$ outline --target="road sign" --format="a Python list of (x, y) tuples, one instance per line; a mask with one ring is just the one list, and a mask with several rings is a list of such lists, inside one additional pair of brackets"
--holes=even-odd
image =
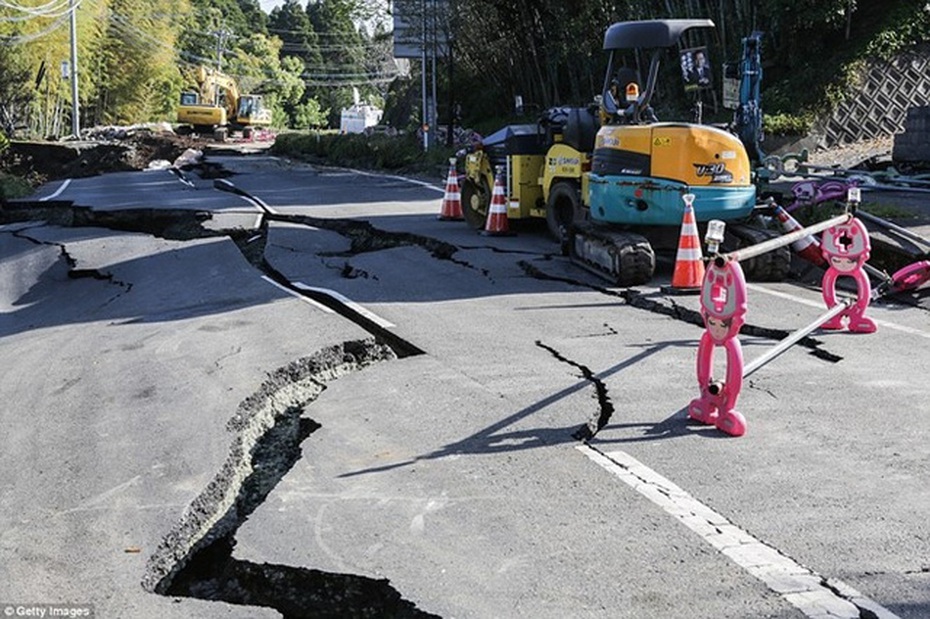
[(450, 0), (396, 0), (393, 4), (393, 33), (395, 58), (420, 58), (425, 51), (430, 56), (445, 57), (448, 51), (451, 13)]

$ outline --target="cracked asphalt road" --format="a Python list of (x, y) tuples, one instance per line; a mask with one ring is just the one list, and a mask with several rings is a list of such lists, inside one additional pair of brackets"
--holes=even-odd
[[(264, 208), (192, 176), (190, 186), (154, 172), (73, 183), (55, 199), (93, 208), (81, 217), (11, 222), (0, 228), (0, 350), (4, 357), (0, 495), (0, 603), (91, 603), (101, 617), (412, 616), (477, 617), (703, 617), (926, 616), (930, 611), (927, 449), (930, 420), (923, 374), (930, 335), (924, 301), (875, 305), (879, 334), (817, 333), (748, 379), (739, 404), (750, 425), (746, 437), (731, 439), (684, 421), (684, 407), (695, 394), (696, 298), (662, 296), (656, 288), (610, 289), (564, 261), (541, 229), (520, 229), (517, 238), (482, 238), (461, 224), (437, 221), (442, 182), (429, 187), (389, 177), (296, 165), (263, 157), (213, 157), (234, 174), (227, 180), (260, 200)], [(788, 282), (750, 286), (750, 327), (742, 339), (748, 360), (821, 312), (819, 291)], [(161, 226), (138, 214), (166, 208), (215, 214), (202, 225)], [(580, 442), (582, 427), (596, 435)]]

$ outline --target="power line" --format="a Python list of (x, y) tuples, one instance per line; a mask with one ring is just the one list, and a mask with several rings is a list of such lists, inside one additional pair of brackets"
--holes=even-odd
[(19, 19), (28, 19), (34, 17), (56, 17), (70, 12), (69, 0), (52, 0), (44, 5), (37, 7), (29, 7), (3, 0), (0, 0), (0, 8), (7, 8), (24, 14), (27, 16)]
[(52, 33), (62, 27), (68, 20), (69, 14), (65, 14), (57, 19), (51, 24), (43, 30), (38, 32), (27, 35), (5, 36), (0, 36), (0, 45), (9, 46), (18, 45), (37, 40)]

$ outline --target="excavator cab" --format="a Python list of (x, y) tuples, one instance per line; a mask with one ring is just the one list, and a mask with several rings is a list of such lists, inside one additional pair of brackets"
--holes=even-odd
[(605, 31), (604, 48), (610, 55), (602, 100), (606, 100), (613, 80), (623, 73), (621, 56), (631, 50), (648, 52), (650, 60), (646, 81), (640, 92), (617, 111), (602, 110), (608, 121), (598, 132), (593, 153), (589, 201), (591, 220), (613, 224), (655, 226), (680, 226), (683, 213), (682, 195), (689, 192), (697, 195), (694, 206), (698, 222), (713, 219), (732, 220), (747, 217), (755, 205), (755, 189), (751, 181), (751, 169), (745, 148), (736, 136), (715, 127), (688, 123), (658, 122), (650, 105), (656, 86), (661, 58), (669, 48), (676, 48), (685, 33), (694, 28), (713, 28), (715, 23), (708, 19), (667, 19), (615, 23)]
[(198, 93), (189, 91), (181, 92), (180, 99), (180, 105), (185, 106), (198, 105), (200, 102), (200, 97)]
[[(694, 194), (693, 208), (697, 222), (702, 226), (714, 218), (728, 222), (726, 243), (732, 250), (744, 243), (753, 244), (771, 237), (769, 231), (749, 224), (756, 207), (756, 192), (746, 148), (737, 136), (713, 126), (681, 122), (658, 122), (650, 104), (656, 89), (661, 58), (671, 49), (677, 49), (684, 34), (692, 29), (715, 27), (710, 19), (665, 19), (615, 23), (605, 31), (603, 48), (610, 55), (601, 98), (601, 125), (596, 136), (587, 179), (586, 220), (573, 222), (563, 237), (561, 244), (574, 261), (624, 286), (649, 282), (655, 269), (655, 251), (674, 251), (678, 244), (684, 212), (684, 194)], [(787, 273), (790, 256), (787, 251), (768, 253), (743, 265), (748, 278), (778, 280)], [(632, 53), (650, 58), (644, 84), (638, 74), (625, 66), (624, 56)], [(626, 78), (626, 99), (617, 101)]]
[(240, 95), (237, 110), (237, 123), (244, 127), (258, 125), (268, 125), (271, 121), (271, 114), (270, 110), (264, 107), (262, 95), (250, 95)]

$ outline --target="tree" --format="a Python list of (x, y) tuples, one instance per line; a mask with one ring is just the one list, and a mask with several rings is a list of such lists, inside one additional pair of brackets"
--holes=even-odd
[(109, 25), (105, 40), (100, 48), (98, 104), (101, 122), (125, 124), (169, 118), (173, 115), (180, 88), (176, 47), (177, 18), (190, 10), (186, 1), (172, 2), (165, 0), (111, 0)]
[[(305, 87), (299, 99), (287, 99), (283, 103), (290, 125), (295, 126), (299, 123), (305, 123), (310, 110), (321, 108), (317, 99), (318, 92), (306, 86), (313, 72), (321, 67), (323, 63), (318, 36), (307, 12), (296, 0), (287, 0), (284, 5), (274, 8), (269, 17), (269, 32), (282, 40), (281, 52), (282, 60), (289, 58), (300, 61), (301, 65), (300, 75)], [(311, 101), (317, 103), (315, 108)]]
[[(31, 93), (30, 104), (25, 107), (19, 106), (15, 114), (17, 126), (46, 135), (58, 134), (64, 127), (71, 127), (66, 117), (71, 108), (71, 93), (58, 68), (61, 62), (69, 59), (69, 12), (62, 12), (60, 6), (28, 9), (17, 3), (4, 3), (0, 8), (0, 46), (7, 50), (6, 60), (2, 64), (25, 72), (26, 78), (20, 85)], [(102, 33), (100, 14), (106, 4), (84, 7), (77, 11), (79, 57), (89, 58)], [(79, 76), (81, 96), (85, 99), (88, 92), (92, 97), (95, 85), (92, 72), (86, 71), (83, 64)]]
[(341, 110), (353, 104), (355, 88), (363, 96), (370, 96), (374, 90), (369, 83), (364, 63), (365, 57), (364, 42), (355, 23), (358, 4), (355, 0), (316, 0), (307, 3), (307, 13), (314, 28), (322, 42), (320, 46), (321, 64), (310, 72), (317, 86), (311, 90), (324, 107), (329, 107), (329, 126), (339, 126)]
[(34, 93), (32, 89), (33, 83), (29, 69), (25, 66), (24, 59), (10, 47), (0, 47), (0, 132), (0, 153), (6, 142), (4, 136), (13, 136), (18, 126), (24, 125)]
[(306, 12), (297, 0), (286, 0), (285, 4), (274, 8), (269, 16), (268, 25), (269, 32), (279, 38), (282, 42), (281, 55), (300, 58), (306, 67), (318, 66), (321, 62), (318, 37)]

